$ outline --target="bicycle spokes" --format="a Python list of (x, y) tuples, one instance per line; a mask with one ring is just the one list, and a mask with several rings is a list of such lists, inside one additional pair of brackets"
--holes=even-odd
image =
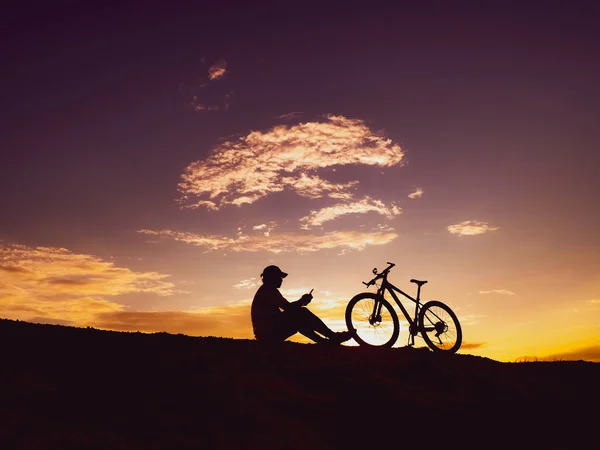
[(368, 295), (366, 296), (360, 296), (352, 300), (347, 316), (348, 327), (353, 332), (355, 340), (360, 344), (365, 344), (375, 346), (391, 346), (397, 338), (398, 330), (398, 320), (389, 302), (378, 300), (375, 295)]

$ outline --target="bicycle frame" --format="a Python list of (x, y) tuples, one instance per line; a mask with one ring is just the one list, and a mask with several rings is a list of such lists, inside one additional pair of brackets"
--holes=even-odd
[[(391, 269), (396, 265), (390, 261), (387, 268), (380, 272), (375, 267), (372, 272), (376, 276), (367, 282), (361, 282), (368, 288), (376, 284), (377, 288), (377, 293), (364, 292), (354, 295), (346, 307), (345, 318), (348, 329), (353, 332), (358, 345), (393, 347), (402, 328), (399, 322), (399, 314), (392, 304), (395, 302), (406, 320), (408, 327), (408, 346), (415, 346), (415, 336), (420, 335), (431, 350), (456, 353), (462, 344), (462, 329), (455, 313), (445, 304), (437, 300), (421, 301), (421, 287), (428, 282), (424, 280), (411, 279), (410, 282), (417, 284), (416, 298), (412, 296), (390, 282), (388, 276)], [(401, 295), (416, 304), (413, 317), (401, 299)], [(383, 338), (379, 343), (373, 342), (366, 336), (375, 336), (376, 340)], [(385, 298), (386, 290), (394, 300)], [(382, 314), (388, 317), (382, 318)]]
[[(423, 329), (421, 324), (418, 323), (419, 310), (422, 305), (420, 301), (420, 295), (421, 285), (418, 285), (416, 298), (414, 298), (397, 287), (387, 280), (387, 273), (382, 278), (382, 282), (377, 292), (377, 296), (383, 299), (385, 291), (389, 292), (397, 305), (402, 312), (409, 325), (409, 341), (408, 345), (414, 346), (414, 337)], [(398, 297), (395, 292), (397, 292), (415, 303), (415, 312), (414, 319), (410, 317), (409, 313)], [(377, 315), (381, 314), (382, 302), (376, 302), (375, 306)]]

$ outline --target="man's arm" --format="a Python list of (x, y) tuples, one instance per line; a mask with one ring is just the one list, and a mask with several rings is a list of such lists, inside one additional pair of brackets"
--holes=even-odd
[(311, 289), (310, 293), (304, 294), (300, 299), (295, 302), (292, 303), (296, 305), (297, 305), (301, 307), (306, 306), (311, 302), (313, 297), (312, 294), (313, 289)]
[(298, 300), (293, 302), (289, 302), (279, 291), (280, 290), (275, 290), (276, 294), (273, 296), (276, 304), (279, 308), (285, 310), (291, 307), (302, 307), (307, 305), (312, 299), (312, 294), (305, 294)]
[(298, 300), (293, 302), (289, 302), (280, 292), (277, 288), (273, 288), (264, 293), (267, 294), (269, 300), (268, 301), (276, 306), (280, 309), (285, 310), (291, 307), (302, 307), (307, 305), (312, 299), (312, 289), (311, 293), (305, 294)]
[(292, 305), (296, 304), (298, 302), (290, 302), (284, 297), (283, 296), (278, 289), (273, 289), (273, 292), (271, 296), (272, 300), (279, 309), (285, 310), (291, 306)]

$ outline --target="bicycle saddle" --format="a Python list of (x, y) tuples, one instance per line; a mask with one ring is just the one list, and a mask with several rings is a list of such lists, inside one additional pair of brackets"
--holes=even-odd
[(411, 283), (415, 283), (419, 286), (423, 285), (427, 283), (427, 281), (422, 281), (414, 279), (411, 279), (410, 281)]

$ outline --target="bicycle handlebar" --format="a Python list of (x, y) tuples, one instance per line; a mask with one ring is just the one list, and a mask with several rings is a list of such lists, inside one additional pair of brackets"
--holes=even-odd
[(369, 287), (374, 284), (378, 280), (382, 278), (386, 277), (389, 272), (395, 265), (394, 263), (388, 262), (387, 261), (388, 266), (387, 268), (382, 271), (382, 272), (377, 274), (374, 278), (367, 283), (368, 282), (361, 282), (364, 284), (368, 287)]

